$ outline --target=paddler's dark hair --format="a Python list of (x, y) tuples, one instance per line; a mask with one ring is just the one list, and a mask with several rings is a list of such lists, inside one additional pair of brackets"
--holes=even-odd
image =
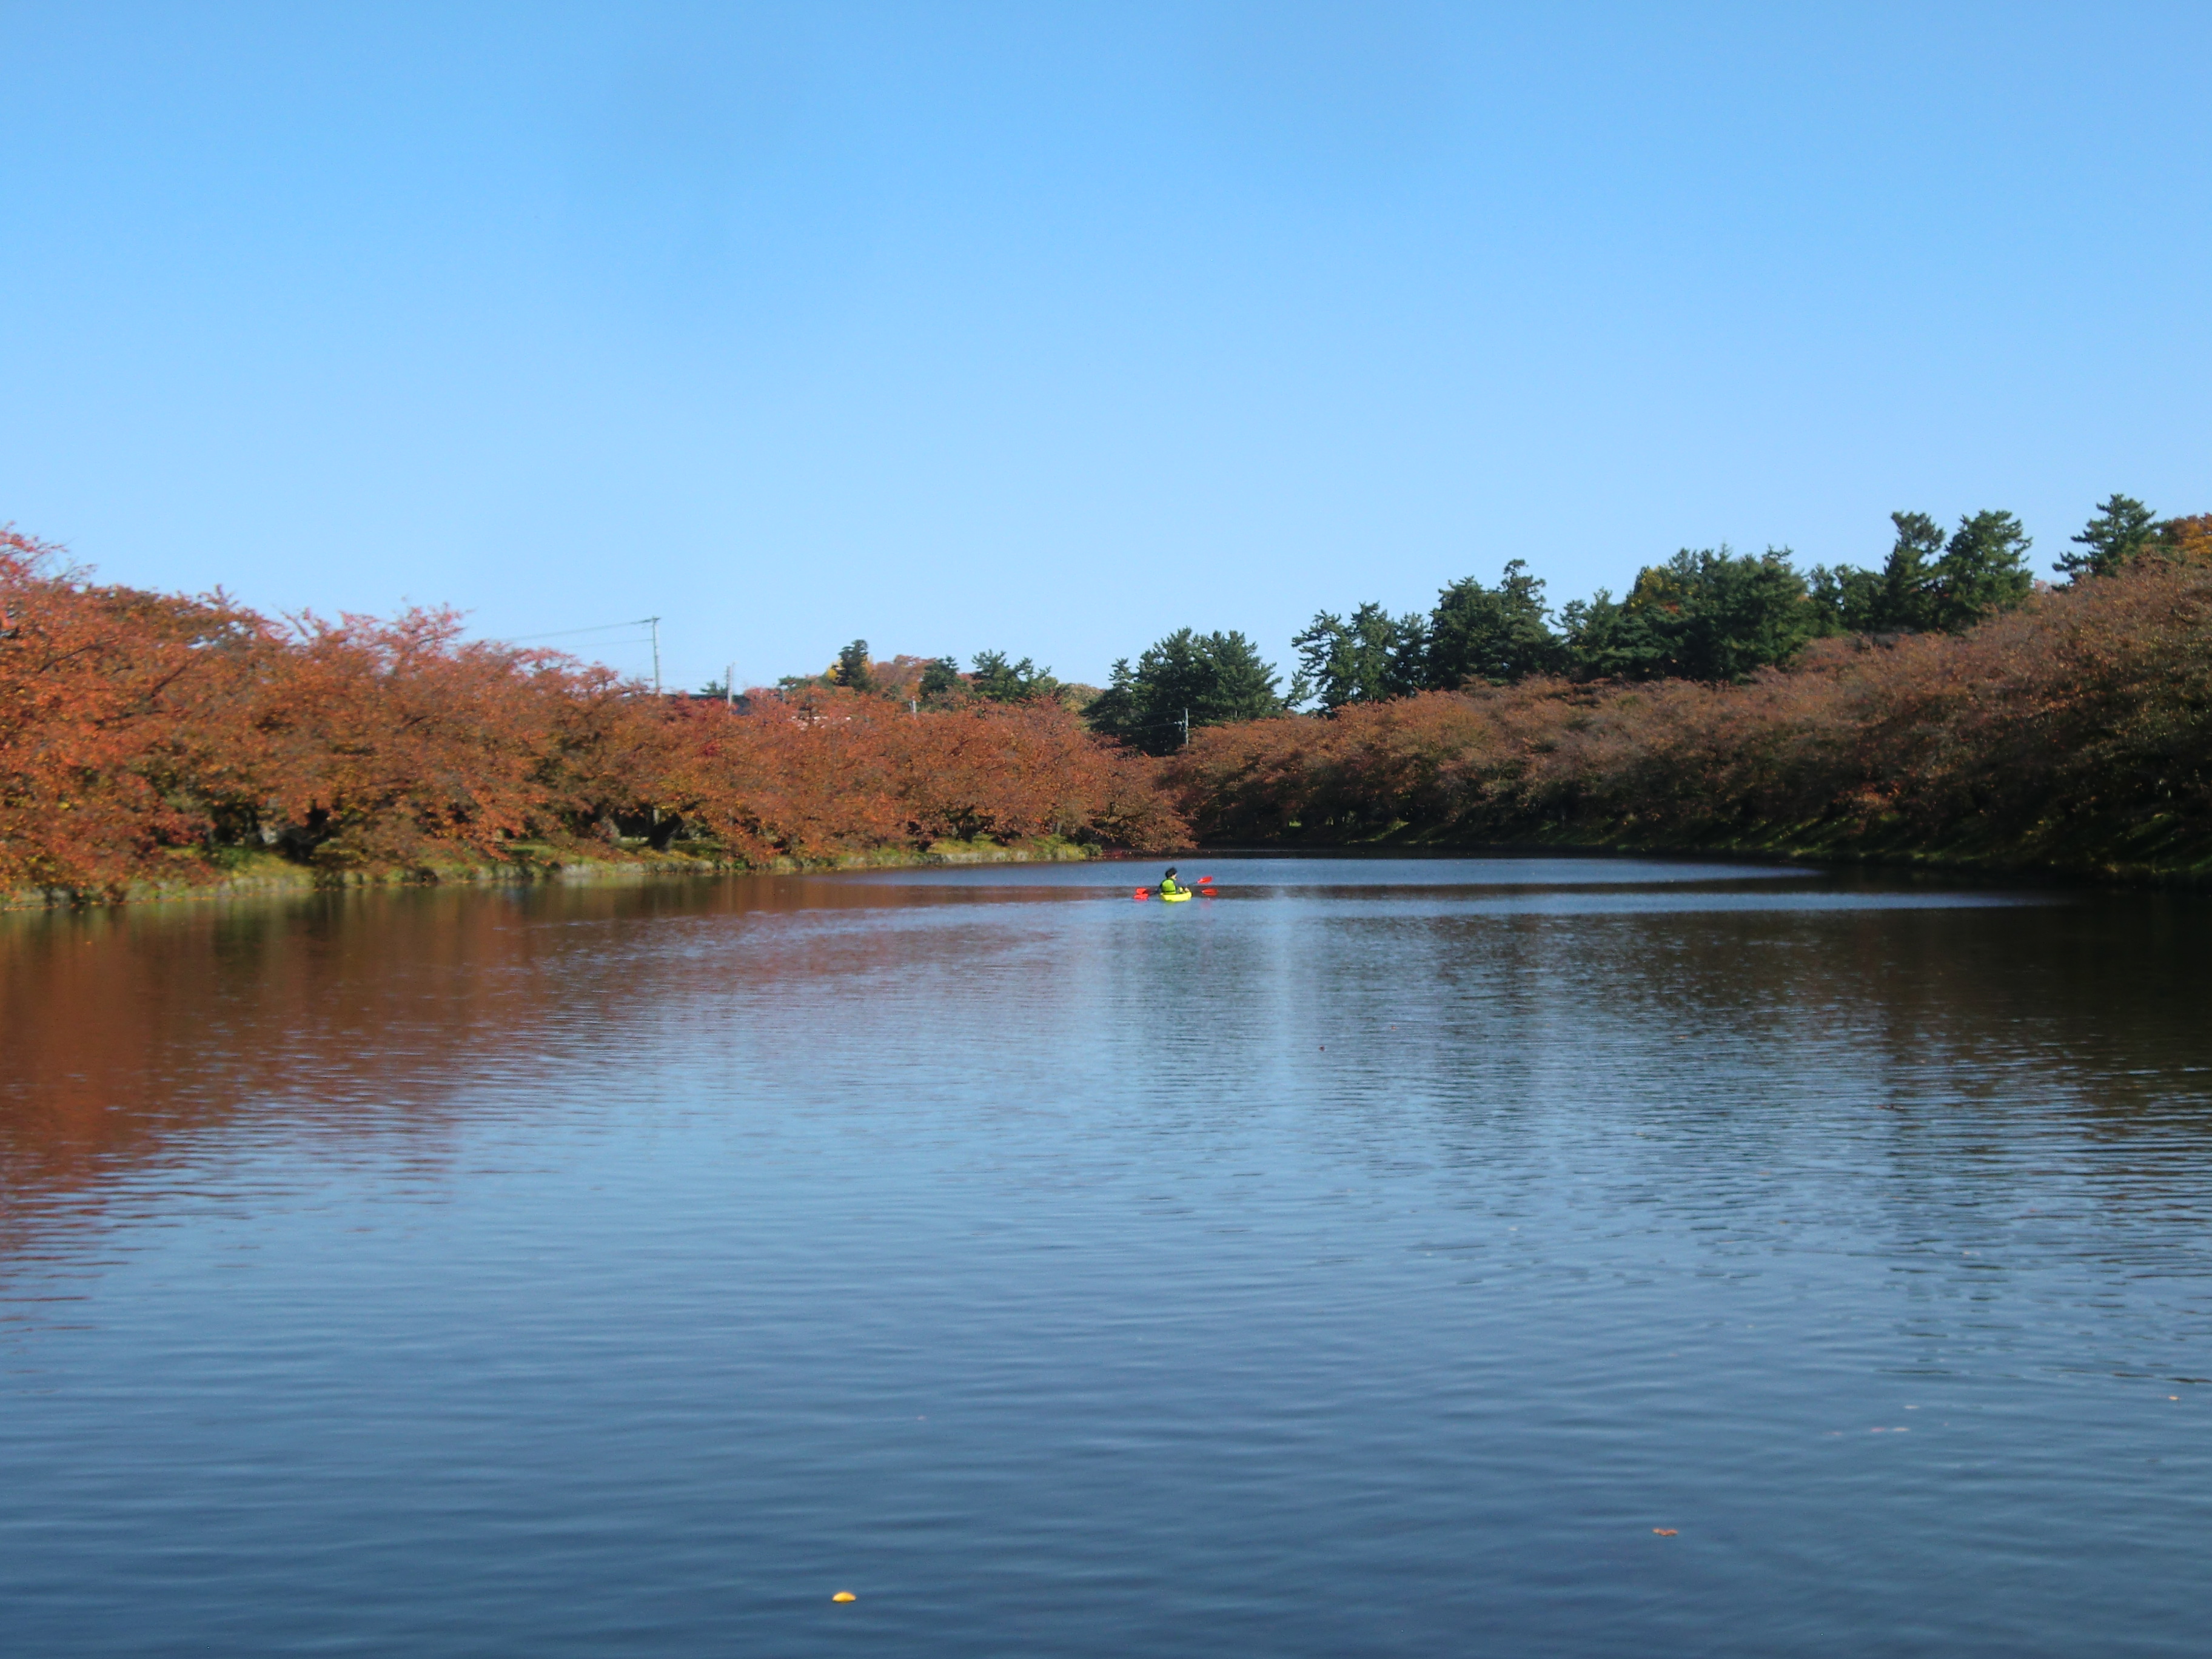
[(1173, 876), (1177, 873), (1177, 870), (1176, 866), (1170, 866), (1165, 872), (1167, 876)]

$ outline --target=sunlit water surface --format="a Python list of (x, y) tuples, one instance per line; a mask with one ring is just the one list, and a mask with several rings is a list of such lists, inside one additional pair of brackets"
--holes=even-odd
[(1747, 866), (1613, 860), (1217, 860), (1186, 861), (1224, 895), (1173, 908), (1128, 896), (1158, 866), (1015, 867), (611, 890), (406, 893), (9, 920), (0, 952), (0, 1647), (27, 1655), (2201, 1655), (2211, 1641), (2212, 908), (2177, 896), (2008, 890)]

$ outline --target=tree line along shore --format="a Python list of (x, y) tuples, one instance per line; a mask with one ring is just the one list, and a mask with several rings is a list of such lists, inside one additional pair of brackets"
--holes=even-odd
[(1952, 531), (1904, 513), (1883, 565), (1799, 571), (1786, 552), (1686, 551), (1642, 571), (1622, 599), (1604, 592), (1552, 611), (1525, 565), (1447, 586), (1428, 613), (1321, 612), (1300, 635), (1290, 686), (1242, 634), (1177, 630), (1115, 670), (1103, 689), (1065, 684), (1027, 659), (874, 659), (855, 641), (822, 677), (665, 697), (557, 653), (468, 640), (451, 611), (275, 622), (228, 600), (104, 586), (27, 536), (0, 532), (0, 892), (83, 901), (215, 882), (275, 861), (321, 880), (511, 871), (680, 854), (733, 868), (912, 854), (949, 843), (1166, 850), (1196, 840), (1271, 844), (1507, 843), (1786, 852), (2197, 880), (2212, 873), (2212, 515), (2165, 519), (2118, 495), (2105, 501), (2045, 583), (2026, 564), (2029, 542), (2010, 514), (1971, 514)]
[(665, 696), (557, 653), (467, 640), (452, 611), (274, 622), (219, 595), (192, 598), (99, 584), (52, 550), (11, 531), (0, 538), (0, 890), (56, 898), (121, 897), (133, 890), (264, 874), (272, 860), (334, 882), (395, 873), (442, 878), (682, 854), (749, 868), (960, 842), (1166, 846), (1188, 840), (1148, 760), (1092, 733), (1059, 701), (972, 699), (916, 714), (885, 698), (841, 687), (804, 687), (742, 699)]

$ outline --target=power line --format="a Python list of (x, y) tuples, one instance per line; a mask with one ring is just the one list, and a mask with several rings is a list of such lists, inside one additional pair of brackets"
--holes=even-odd
[[(512, 645), (544, 639), (574, 637), (584, 635), (612, 633), (623, 629), (649, 629), (653, 658), (653, 690), (657, 696), (663, 692), (659, 631), (660, 616), (629, 621), (565, 630), (554, 630), (531, 635), (505, 637), (497, 642)], [(640, 641), (618, 640), (606, 642), (611, 644), (636, 643)]]
[(586, 634), (607, 632), (625, 629), (643, 628), (657, 624), (661, 618), (651, 617), (626, 622), (563, 630), (557, 630), (522, 636), (502, 636), (500, 641), (511, 644), (557, 637), (571, 637)]

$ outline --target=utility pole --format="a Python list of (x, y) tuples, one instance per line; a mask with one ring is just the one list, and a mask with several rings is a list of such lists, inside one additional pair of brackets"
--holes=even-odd
[(733, 708), (735, 700), (734, 672), (735, 665), (733, 660), (726, 668), (726, 700), (728, 706)]
[(656, 696), (662, 695), (662, 683), (659, 629), (661, 618), (657, 616), (647, 620), (652, 627), (652, 638), (654, 686)]

